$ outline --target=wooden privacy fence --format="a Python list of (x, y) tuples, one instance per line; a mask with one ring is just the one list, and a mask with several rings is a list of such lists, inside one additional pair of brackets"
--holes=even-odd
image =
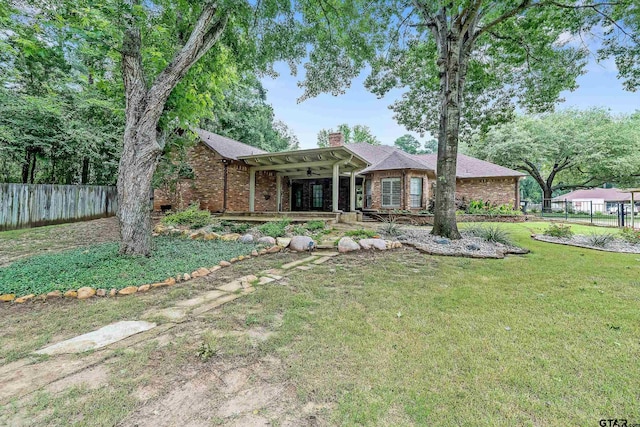
[(0, 183), (0, 231), (6, 230), (93, 219), (116, 215), (117, 197), (116, 186), (66, 185), (30, 184), (14, 184)]

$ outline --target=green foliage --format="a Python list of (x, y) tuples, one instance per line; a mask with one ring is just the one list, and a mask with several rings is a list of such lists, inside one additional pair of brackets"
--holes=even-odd
[(376, 231), (367, 229), (359, 229), (357, 230), (349, 230), (344, 233), (344, 236), (351, 237), (355, 239), (355, 240), (373, 238), (378, 234)]
[(286, 231), (286, 227), (290, 224), (291, 220), (286, 218), (276, 221), (268, 222), (258, 227), (258, 229), (262, 234), (276, 238), (277, 237), (281, 237), (285, 235)]
[(308, 230), (304, 227), (300, 225), (295, 225), (291, 230), (291, 232), (295, 235), (305, 235)]
[(587, 240), (590, 245), (603, 248), (614, 241), (615, 241), (615, 236), (610, 233), (591, 233), (587, 238)]
[(347, 123), (338, 125), (337, 130), (331, 129), (323, 129), (318, 133), (317, 140), (317, 145), (320, 147), (325, 147), (329, 146), (329, 133), (338, 132), (342, 133), (345, 144), (356, 143), (368, 143), (372, 145), (380, 145), (380, 140), (372, 134), (369, 126), (357, 125), (350, 127)]
[(379, 227), (379, 231), (385, 234), (392, 236), (399, 236), (402, 232), (402, 228), (395, 218), (389, 217), (384, 220), (383, 224)]
[(232, 242), (196, 240), (178, 237), (161, 236), (154, 239), (155, 246), (151, 257), (131, 257), (118, 255), (118, 243), (109, 243), (52, 254), (35, 256), (14, 262), (10, 266), (0, 269), (0, 293), (15, 293), (19, 295), (40, 294), (56, 290), (64, 291), (85, 286), (122, 289), (127, 286), (135, 286), (162, 281), (177, 274), (190, 273), (198, 268), (215, 265), (220, 261), (247, 254), (254, 249), (255, 245)]
[(425, 142), (424, 147), (425, 148), (421, 148), (422, 143), (411, 134), (406, 134), (394, 140), (394, 145), (398, 148), (410, 154), (429, 154), (437, 152), (437, 141), (433, 139)]
[(570, 226), (560, 223), (551, 223), (548, 227), (544, 232), (544, 236), (545, 235), (558, 238), (571, 238), (574, 234)]
[(233, 233), (243, 234), (247, 232), (251, 227), (251, 225), (246, 223), (234, 223), (234, 224), (230, 226), (230, 231)]
[(219, 350), (219, 345), (217, 337), (216, 337), (210, 333), (205, 333), (203, 339), (198, 348), (196, 352), (197, 356), (204, 361), (207, 361), (218, 354)]
[(593, 108), (585, 111), (570, 109), (540, 116), (519, 116), (512, 122), (491, 128), (486, 135), (476, 138), (471, 145), (472, 153), (477, 156), (511, 168), (523, 171), (533, 177), (542, 191), (554, 192), (571, 190), (575, 186), (598, 186), (605, 182), (616, 182), (620, 184), (634, 183), (632, 177), (640, 168), (640, 116), (630, 115), (614, 116), (605, 109)]
[(211, 213), (207, 210), (200, 210), (198, 204), (193, 204), (186, 209), (166, 216), (162, 218), (162, 223), (169, 225), (186, 225), (193, 229), (201, 228), (211, 223)]
[(306, 223), (305, 223), (304, 227), (309, 231), (313, 232), (314, 231), (324, 230), (326, 225), (324, 221), (318, 220), (313, 220), (315, 221), (310, 221)]
[(504, 228), (496, 224), (474, 225), (465, 228), (464, 233), (476, 237), (478, 237), (488, 242), (499, 243), (506, 245), (512, 245), (512, 241), (509, 232)]
[(620, 232), (620, 238), (621, 238), (627, 242), (633, 244), (640, 244), (640, 230), (635, 230), (630, 227), (624, 227)]
[(471, 214), (484, 215), (522, 215), (522, 211), (513, 209), (513, 206), (508, 204), (494, 205), (489, 202), (485, 202), (481, 200), (473, 200), (469, 202), (467, 209), (463, 213)]

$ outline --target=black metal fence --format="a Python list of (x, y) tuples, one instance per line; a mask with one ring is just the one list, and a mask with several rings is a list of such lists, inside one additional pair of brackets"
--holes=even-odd
[(632, 210), (631, 203), (615, 202), (594, 203), (593, 201), (569, 201), (567, 200), (557, 201), (545, 199), (542, 203), (536, 204), (527, 203), (526, 208), (526, 213), (538, 216), (542, 218), (562, 220), (569, 222), (585, 223), (595, 225), (618, 227), (622, 227), (634, 225), (640, 227), (640, 204), (636, 203)]

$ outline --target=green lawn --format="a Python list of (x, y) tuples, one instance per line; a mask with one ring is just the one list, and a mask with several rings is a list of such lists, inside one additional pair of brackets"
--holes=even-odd
[[(279, 287), (265, 288), (242, 303), (262, 305), (265, 316), (272, 312), (284, 313), (284, 326), (270, 348), (290, 364), (289, 375), (303, 400), (332, 403), (331, 424), (347, 425), (597, 425), (599, 418), (628, 418), (640, 423), (640, 341), (640, 258), (636, 255), (612, 254), (533, 241), (528, 235), (545, 229), (547, 224), (505, 224), (518, 244), (532, 249), (528, 256), (512, 256), (502, 260), (476, 260), (426, 256), (411, 252), (337, 258), (338, 265), (324, 265), (312, 271), (295, 273), (295, 293)], [(575, 233), (606, 232), (599, 228), (573, 226)], [(247, 309), (240, 303), (224, 308), (229, 311)]]
[[(122, 369), (128, 359), (116, 354), (111, 360), (111, 375), (108, 385), (97, 390), (72, 390), (57, 397), (46, 393), (37, 396), (48, 405), (30, 405), (31, 416), (45, 414), (50, 425), (68, 425), (70, 418), (80, 423), (92, 413), (104, 414), (99, 425), (112, 425), (122, 421), (124, 414), (142, 405), (132, 390), (149, 382), (170, 391), (183, 382), (181, 371), (207, 373), (215, 366), (242, 366), (269, 358), (283, 361), (269, 381), (292, 389), (300, 409), (309, 403), (319, 408), (319, 425), (452, 425), (597, 426), (600, 419), (625, 418), (631, 423), (640, 423), (640, 257), (544, 243), (529, 238), (548, 226), (544, 223), (503, 224), (516, 243), (532, 250), (528, 255), (495, 260), (466, 259), (423, 255), (411, 249), (388, 252), (363, 252), (336, 257), (308, 271), (296, 270), (281, 283), (258, 287), (257, 291), (211, 312), (197, 322), (183, 322), (178, 347), (129, 349), (125, 356), (139, 361), (139, 376), (122, 383)], [(190, 296), (205, 284), (197, 281), (159, 292), (161, 300), (155, 301), (151, 293), (123, 298), (35, 306), (8, 307), (0, 326), (5, 331), (0, 348), (15, 346), (14, 353), (3, 355), (9, 360), (51, 340), (53, 334), (66, 337), (89, 321), (92, 329), (106, 319), (133, 318), (141, 305), (168, 304), (170, 291), (176, 299), (184, 285)], [(249, 273), (291, 260), (290, 255), (278, 254), (241, 263), (223, 271), (240, 268)], [(216, 351), (214, 359), (203, 362), (196, 350), (208, 341)], [(244, 333), (257, 328), (270, 334), (266, 340), (251, 341)], [(575, 233), (613, 232), (609, 229), (573, 225)], [(127, 400), (127, 408), (115, 408), (105, 394)], [(225, 332), (229, 335), (212, 340), (207, 331)], [(82, 314), (68, 322), (70, 309)], [(84, 414), (82, 407), (91, 401), (90, 413)], [(29, 347), (18, 347), (28, 334)], [(57, 412), (48, 416), (45, 407), (55, 407)], [(28, 331), (22, 331), (18, 324), (28, 325)], [(219, 397), (212, 387), (211, 399)]]

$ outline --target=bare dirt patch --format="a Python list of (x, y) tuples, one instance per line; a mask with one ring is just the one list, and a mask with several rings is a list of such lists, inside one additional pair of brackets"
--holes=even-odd
[(10, 231), (0, 233), (0, 267), (3, 267), (19, 259), (29, 256), (88, 246), (95, 244), (116, 241), (119, 237), (118, 223), (116, 217), (112, 217), (82, 222)]

